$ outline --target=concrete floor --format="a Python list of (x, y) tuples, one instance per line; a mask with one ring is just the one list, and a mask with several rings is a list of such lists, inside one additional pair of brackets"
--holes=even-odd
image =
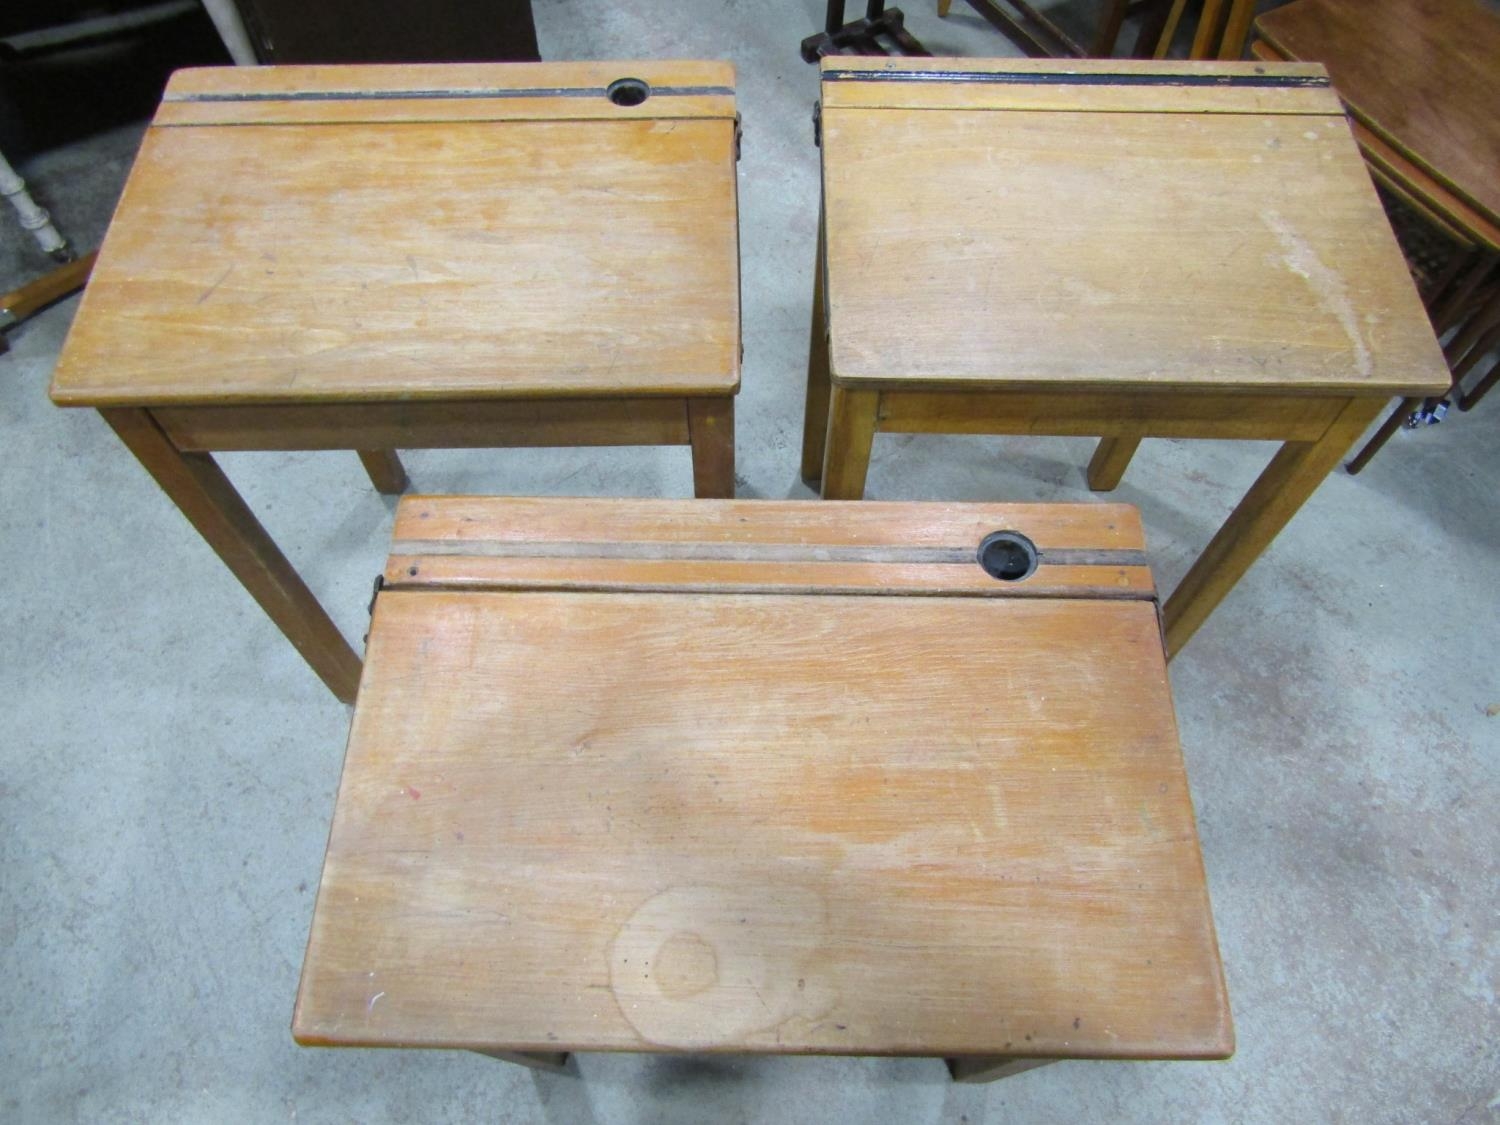
[[(986, 1087), (953, 1087), (938, 1061), (582, 1057), (576, 1078), (541, 1075), (466, 1054), (298, 1049), (287, 1030), (349, 718), (96, 416), (51, 407), (45, 387), (76, 303), (70, 300), (11, 334), (13, 354), (0, 360), (0, 605), (0, 1121), (709, 1121), (1500, 1121), (1500, 1024), (1496, 1004), (1500, 685), (1495, 655), (1500, 614), (1500, 404), (1397, 439), (1362, 476), (1331, 478), (1171, 669), (1240, 1046), (1233, 1061), (1211, 1064), (1064, 1063)], [(796, 43), (818, 19), (818, 1), (690, 6), (632, 0), (603, 6), (561, 1), (536, 6), (546, 58), (724, 56), (737, 62), (745, 135), (741, 190), (746, 356), (738, 418), (741, 497), (809, 497), (796, 474), (817, 185), (809, 119), (817, 84)], [(384, 557), (392, 505), (370, 490), (353, 454), (230, 455), (226, 467), (351, 638), (361, 636), (370, 583)], [(1088, 441), (880, 437), (868, 494), (882, 498), (1081, 500)], [(689, 496), (685, 450), (414, 452), (406, 457), (418, 489), (445, 492)], [(1157, 441), (1146, 443), (1116, 497), (1142, 506), (1160, 584), (1169, 589), (1267, 458), (1269, 446)], [(129, 128), (32, 160), (23, 171), (81, 246), (98, 241), (140, 133)], [(1006, 44), (967, 16), (939, 23), (926, 4), (910, 4), (912, 26), (938, 51), (1006, 54)], [(46, 264), (4, 220), (0, 289), (41, 272)]]

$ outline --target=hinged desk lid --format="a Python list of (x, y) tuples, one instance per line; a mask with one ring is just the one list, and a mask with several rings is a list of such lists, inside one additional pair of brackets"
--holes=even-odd
[(733, 67), (715, 62), (221, 68), (178, 72), (145, 136), (54, 376), (52, 397), (63, 404), (147, 406), (732, 394), (739, 382), (739, 298)]
[(822, 62), (822, 151), (831, 373), (836, 384), (886, 390), (918, 386), (1078, 394), (1115, 390), (1375, 396), (1440, 393), (1450, 382), (1445, 363), (1326, 72), (1315, 64), (1157, 62), (1129, 60), (830, 59)]
[[(1229, 1016), (1137, 517), (1127, 506), (417, 499), (402, 501), (387, 586), (379, 594), (293, 1029), (302, 1043), (472, 1047), (519, 1050), (657, 1049), (1090, 1057), (1221, 1057), (1233, 1049)], [(1036, 573), (1013, 582), (989, 577), (974, 557), (986, 535), (1019, 530), (1040, 548)], [(1041, 595), (977, 597), (982, 588), (1022, 591)]]

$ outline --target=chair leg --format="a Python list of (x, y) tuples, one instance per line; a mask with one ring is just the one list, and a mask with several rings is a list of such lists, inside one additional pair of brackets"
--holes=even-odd
[(1424, 400), (1420, 398), (1404, 398), (1391, 413), (1386, 420), (1355, 457), (1346, 464), (1346, 470), (1351, 475), (1357, 475), (1401, 427), (1405, 419), (1414, 411), (1421, 407)]
[(1231, 5), (1217, 55), (1219, 61), (1237, 61), (1243, 57), (1251, 26), (1255, 13), (1255, 0), (1231, 0)]
[(1204, 0), (1202, 12), (1200, 16), (1189, 57), (1193, 60), (1212, 60), (1218, 55), (1219, 30), (1224, 0)]
[(1470, 391), (1460, 396), (1457, 405), (1459, 410), (1465, 412), (1473, 408), (1500, 380), (1500, 360), (1496, 361), (1482, 380)]
[(1164, 23), (1157, 35), (1151, 57), (1164, 60), (1169, 54), (1185, 11), (1187, 0), (1172, 0), (1172, 5)]
[(1101, 58), (1111, 57), (1114, 53), (1129, 5), (1131, 0), (1109, 0), (1104, 12), (1099, 30), (1091, 49), (1091, 56)]

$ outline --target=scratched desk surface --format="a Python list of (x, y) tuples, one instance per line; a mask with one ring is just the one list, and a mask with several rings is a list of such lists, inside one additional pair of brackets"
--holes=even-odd
[[(178, 72), (146, 136), (54, 377), (54, 399), (75, 406), (635, 394), (729, 394), (739, 385), (739, 341), (733, 69), (724, 63), (654, 62), (419, 66), (222, 68)], [(644, 79), (652, 92), (637, 105), (616, 105), (606, 93), (613, 80)]]
[(1113, 60), (835, 59), (823, 61), (822, 144), (827, 223), (827, 296), (833, 378), (844, 385), (881, 387), (932, 382), (1002, 389), (1140, 387), (1389, 394), (1432, 382), (1441, 360), (1340, 105), (1321, 68), (1305, 64), (1171, 64)]
[[(379, 595), (293, 1027), (301, 1043), (532, 1050), (665, 1050), (1111, 1057), (1221, 1057), (1233, 1049), (1229, 1017), (1137, 513), (1120, 505), (1032, 506), (404, 499), (384, 589)], [(1005, 527), (1025, 531), (1041, 551), (1036, 573), (1015, 583), (992, 579), (974, 560), (982, 536)]]

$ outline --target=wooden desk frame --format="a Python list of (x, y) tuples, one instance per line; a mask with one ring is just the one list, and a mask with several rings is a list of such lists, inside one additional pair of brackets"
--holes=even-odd
[[(689, 445), (697, 497), (734, 495), (733, 397), (739, 389), (740, 340), (736, 174), (738, 131), (732, 68), (720, 62), (623, 62), (203, 69), (175, 74), (148, 132), (53, 381), (59, 404), (96, 408), (338, 698), (353, 702), (362, 662), (212, 458), (221, 451), (355, 450), (380, 493), (399, 495), (409, 484), (396, 449)], [(468, 175), (450, 199), (432, 193)], [(378, 199), (360, 190), (372, 183), (391, 189)], [(443, 158), (411, 159), (424, 144)]]
[(809, 354), (801, 475), (824, 499), (861, 500), (876, 432), (1102, 437), (1086, 471), (1090, 489), (1105, 492), (1117, 487), (1141, 440), (1151, 437), (1280, 440), (1283, 445), (1162, 606), (1168, 659), (1176, 655), (1376, 417), (1386, 400), (1332, 396), (1274, 396), (1208, 392), (1190, 395), (1170, 390), (1079, 392), (1059, 388), (1049, 391), (862, 389), (831, 377), (824, 296), (825, 261), (821, 218)]
[(407, 496), (401, 502), (371, 621), (368, 664), (352, 725), (291, 1028), (304, 1047), (458, 1049), (556, 1072), (572, 1052), (943, 1057), (955, 1081), (984, 1082), (1062, 1059), (1223, 1059), (1235, 1042), (1164, 663), (1156, 595), (1137, 511), (1122, 504), (907, 504)]
[[(826, 198), (820, 216), (809, 353), (801, 476), (827, 499), (861, 499), (876, 432), (1017, 435), (1095, 436), (1102, 438), (1086, 471), (1089, 488), (1104, 492), (1116, 488), (1141, 440), (1153, 437), (1281, 441), (1280, 449), (1163, 605), (1168, 657), (1176, 655), (1378, 414), (1388, 395), (1387, 386), (1362, 387), (1357, 379), (1275, 383), (1254, 380), (1185, 385), (1182, 378), (1154, 385), (1146, 380), (1069, 380), (985, 378), (968, 371), (965, 378), (903, 377), (901, 370), (832, 371), (828, 292)], [(1146, 83), (1123, 84), (1117, 97), (1085, 73), (1067, 93), (1044, 92), (1013, 79), (993, 86), (982, 85), (984, 68), (1009, 69), (1009, 63), (969, 63), (975, 71), (946, 75), (943, 61), (843, 62), (850, 73), (825, 74), (824, 99), (842, 114), (887, 110), (1056, 108), (1069, 110), (1214, 113), (1232, 109), (1228, 102), (1144, 93)], [(1266, 79), (1257, 71), (1247, 81), (1284, 81), (1288, 88), (1281, 103), (1258, 102), (1250, 89), (1238, 112), (1308, 114), (1328, 118), (1337, 105), (1319, 74), (1289, 71)], [(894, 73), (859, 75), (858, 71), (894, 70), (937, 71), (932, 80), (908, 84), (921, 95), (885, 95), (903, 79)], [(1131, 64), (1113, 63), (1099, 74), (1126, 73)], [(1035, 71), (1035, 65), (1013, 64), (1018, 76)], [(1425, 391), (1435, 380), (1411, 376)], [(1213, 94), (1228, 98), (1227, 85)]]
[(376, 489), (384, 495), (400, 495), (409, 483), (396, 448), (485, 448), (606, 445), (691, 445), (695, 496), (730, 499), (734, 493), (734, 398), (724, 397), (251, 406), (224, 406), (100, 409), (101, 415), (334, 694), (344, 703), (353, 703), (362, 669), (359, 657), (214, 460), (213, 452), (353, 449), (357, 451)]

